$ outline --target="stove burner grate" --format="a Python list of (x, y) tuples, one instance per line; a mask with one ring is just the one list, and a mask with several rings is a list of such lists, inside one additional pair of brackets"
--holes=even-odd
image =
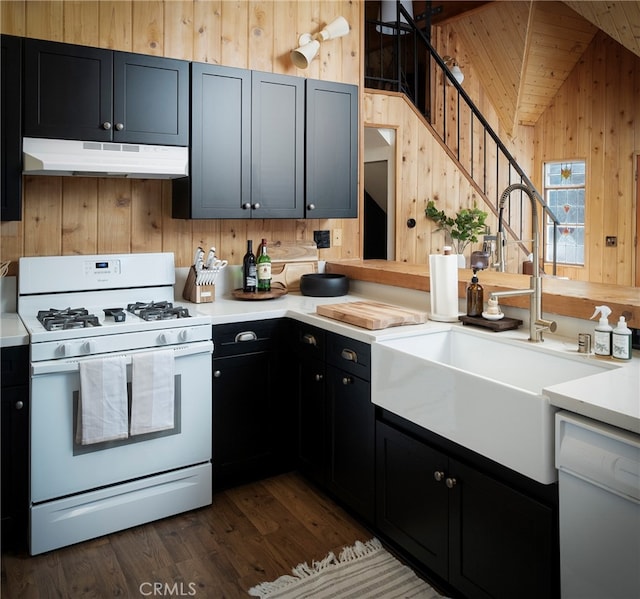
[(136, 302), (127, 306), (127, 311), (135, 314), (142, 319), (148, 321), (176, 319), (190, 317), (188, 309), (183, 307), (174, 307), (172, 303), (167, 301), (159, 302)]
[(71, 329), (101, 326), (97, 316), (89, 314), (87, 309), (81, 308), (71, 308), (61, 309), (49, 308), (51, 309), (38, 311), (37, 318), (46, 330), (50, 331), (64, 329)]

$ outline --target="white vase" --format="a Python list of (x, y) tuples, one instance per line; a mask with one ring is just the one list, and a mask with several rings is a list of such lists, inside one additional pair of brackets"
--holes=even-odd
[(466, 268), (466, 259), (464, 255), (465, 254), (457, 254), (458, 266), (459, 269), (463, 269)]

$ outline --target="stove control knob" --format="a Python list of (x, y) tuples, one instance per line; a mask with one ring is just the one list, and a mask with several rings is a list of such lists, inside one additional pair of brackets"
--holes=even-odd
[(168, 332), (164, 332), (160, 334), (158, 338), (158, 342), (162, 345), (168, 345), (176, 342), (174, 335)]
[(67, 342), (59, 345), (57, 351), (61, 356), (67, 356), (67, 357), (75, 355), (76, 344), (71, 343)]
[(190, 329), (183, 329), (178, 333), (178, 337), (179, 341), (184, 342), (186, 342), (190, 340), (192, 336), (192, 333)]
[(92, 341), (88, 340), (90, 341), (85, 341), (82, 345), (82, 349), (83, 353), (88, 354), (96, 353), (97, 346), (96, 345), (95, 341)]

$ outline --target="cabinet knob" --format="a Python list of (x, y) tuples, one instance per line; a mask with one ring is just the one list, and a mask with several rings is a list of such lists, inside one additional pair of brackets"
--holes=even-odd
[(457, 483), (456, 479), (451, 477), (447, 477), (445, 481), (446, 486), (450, 489), (452, 489)]
[(317, 374), (315, 374), (314, 378), (316, 382), (321, 382), (323, 379), (323, 375), (319, 373)]
[(259, 202), (257, 202), (253, 204), (252, 207), (255, 210), (259, 209), (261, 206)]
[(20, 400), (15, 403), (15, 409), (19, 410), (23, 409), (24, 405), (23, 401)]
[(235, 337), (235, 343), (243, 342), (256, 341), (258, 338), (257, 334), (253, 331), (245, 331), (238, 333)]
[(349, 385), (353, 383), (353, 379), (350, 377), (346, 376), (342, 378), (342, 384), (345, 385)]
[(443, 471), (435, 471), (433, 475), (435, 480), (438, 482), (440, 482), (444, 479), (445, 475)]
[(115, 127), (117, 131), (121, 131), (124, 130), (124, 124), (122, 123), (117, 123), (115, 126)]
[(102, 124), (102, 128), (105, 130), (110, 130), (111, 128), (111, 123), (109, 122), (105, 122)]
[(312, 203), (307, 205), (307, 210), (314, 210), (315, 208), (315, 204)]
[(251, 209), (251, 204), (249, 203), (245, 203), (242, 205), (242, 209), (246, 210)]
[(221, 371), (219, 370), (215, 370), (213, 373), (213, 377), (216, 378), (220, 378), (221, 376)]

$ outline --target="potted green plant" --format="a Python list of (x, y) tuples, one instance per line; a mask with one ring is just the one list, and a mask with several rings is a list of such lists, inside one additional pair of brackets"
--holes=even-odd
[(479, 209), (475, 206), (472, 208), (464, 208), (457, 212), (454, 217), (447, 216), (443, 210), (437, 210), (434, 200), (430, 200), (425, 210), (425, 215), (431, 220), (435, 222), (438, 226), (437, 230), (444, 230), (448, 235), (457, 254), (462, 255), (465, 249), (470, 243), (478, 241), (478, 235), (482, 233), (486, 232), (486, 223), (487, 213)]

